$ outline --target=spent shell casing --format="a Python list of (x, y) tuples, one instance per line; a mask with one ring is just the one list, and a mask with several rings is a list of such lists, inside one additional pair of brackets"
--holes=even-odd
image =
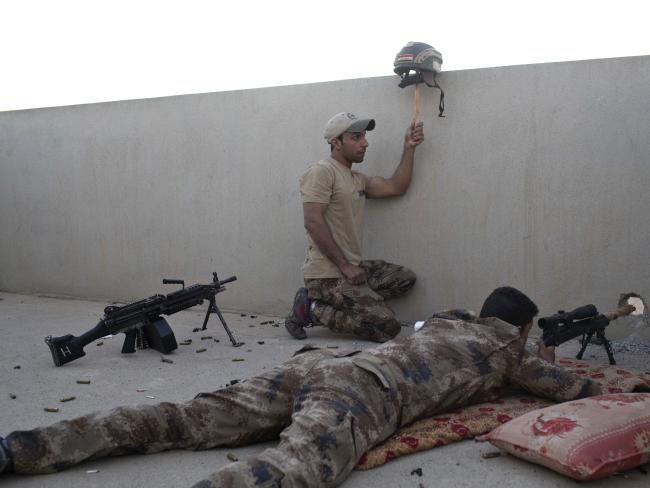
[(229, 453), (226, 455), (227, 459), (228, 459), (233, 462), (237, 462), (238, 461), (238, 457), (231, 453)]
[(201, 353), (206, 351), (208, 349), (202, 348), (201, 349), (197, 349), (196, 352), (197, 353)]
[(100, 341), (99, 343), (98, 341), (96, 345), (98, 346), (98, 347), (103, 345), (104, 343)]
[(87, 470), (86, 473), (89, 474), (94, 474), (99, 472), (99, 470), (97, 469), (90, 469), (92, 470)]
[(11, 393), (10, 392), (9, 396), (11, 399), (15, 399), (18, 397), (15, 394)]
[(189, 340), (182, 341), (178, 344), (183, 345), (191, 345), (192, 341), (191, 339), (187, 339)]
[(173, 364), (173, 360), (166, 358), (162, 357), (161, 360), (161, 362), (172, 364)]
[(497, 457), (501, 456), (501, 452), (499, 451), (493, 451), (489, 452), (485, 452), (481, 454), (481, 457), (484, 459), (488, 459)]
[(55, 407), (45, 407), (43, 411), (50, 412), (54, 413), (59, 412), (59, 409)]
[(75, 381), (77, 382), (75, 383), (82, 384), (89, 384), (92, 382), (88, 379), (79, 379)]
[(234, 358), (233, 357), (232, 362), (238, 362), (245, 361), (245, 359), (243, 358)]
[(76, 399), (76, 397), (74, 396), (67, 396), (69, 397), (64, 397), (60, 399), (60, 402), (68, 402)]
[(155, 396), (151, 395), (147, 395), (144, 397), (151, 399), (155, 399)]
[(213, 336), (208, 335), (207, 336), (203, 336), (202, 335), (201, 340), (208, 340), (213, 338)]

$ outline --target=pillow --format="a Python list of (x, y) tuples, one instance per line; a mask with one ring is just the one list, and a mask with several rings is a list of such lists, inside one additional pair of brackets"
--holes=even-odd
[(532, 411), (514, 419), (496, 428), (486, 435), (476, 438), (480, 441), (488, 441), (495, 446), (517, 457), (540, 464), (577, 480), (592, 480), (602, 478), (618, 472), (634, 468), (650, 461), (650, 393), (619, 393), (592, 397), (568, 402)]

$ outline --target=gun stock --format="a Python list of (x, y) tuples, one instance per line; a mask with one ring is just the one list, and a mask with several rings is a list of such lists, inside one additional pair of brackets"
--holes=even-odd
[(45, 338), (45, 343), (49, 346), (55, 365), (60, 366), (84, 356), (83, 347), (92, 342), (111, 333), (102, 319), (94, 328), (78, 337), (74, 336), (70, 334), (58, 337), (54, 337), (50, 335)]

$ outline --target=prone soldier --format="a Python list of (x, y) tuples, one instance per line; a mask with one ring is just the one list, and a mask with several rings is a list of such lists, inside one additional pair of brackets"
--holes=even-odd
[(565, 401), (600, 394), (600, 387), (590, 379), (578, 376), (534, 356), (525, 350), (525, 343), (538, 307), (526, 296), (515, 288), (503, 287), (495, 290), (486, 298), (478, 320), (464, 314), (430, 318), (418, 332), (363, 351), (337, 351), (303, 348), (293, 358), (265, 374), (211, 393), (203, 393), (183, 404), (164, 403), (134, 407), (122, 407), (27, 431), (14, 431), (0, 442), (0, 468), (22, 474), (46, 473), (61, 470), (88, 459), (131, 453), (151, 453), (173, 448), (194, 449), (244, 445), (280, 437), (280, 443), (249, 459), (229, 464), (195, 484), (193, 488), (234, 487), (330, 487), (339, 485), (350, 473), (365, 451), (384, 440), (401, 427), (417, 419), (467, 405), (497, 399), (503, 388), (514, 387), (557, 401)]

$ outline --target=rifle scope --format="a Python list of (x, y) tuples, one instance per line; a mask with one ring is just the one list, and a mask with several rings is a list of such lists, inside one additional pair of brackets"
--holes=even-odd
[(559, 325), (564, 324), (570, 325), (571, 323), (594, 317), (598, 314), (597, 308), (594, 305), (591, 304), (579, 307), (569, 312), (565, 312), (561, 310), (556, 314), (551, 316), (540, 318), (538, 321), (538, 325), (541, 329), (558, 327)]

